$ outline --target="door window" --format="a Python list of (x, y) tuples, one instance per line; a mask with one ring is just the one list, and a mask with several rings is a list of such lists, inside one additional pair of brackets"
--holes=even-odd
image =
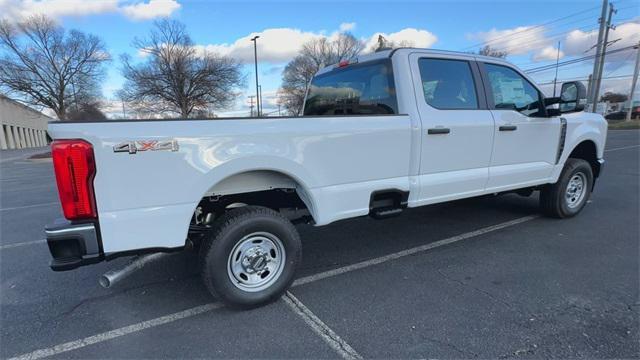
[(508, 110), (514, 110), (531, 117), (544, 116), (544, 110), (542, 106), (541, 96), (537, 89), (518, 73), (509, 67), (491, 64), (485, 64), (487, 74), (492, 91), (494, 106), (495, 109)]
[(438, 59), (431, 59), (423, 58), (418, 61), (425, 101), (434, 108), (445, 110), (450, 109), (478, 109), (478, 101), (472, 71), (469, 62), (460, 60)]

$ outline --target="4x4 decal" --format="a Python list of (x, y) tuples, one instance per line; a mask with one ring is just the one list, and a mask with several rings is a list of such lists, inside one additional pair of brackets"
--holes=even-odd
[(127, 152), (130, 154), (134, 154), (140, 151), (156, 151), (163, 150), (174, 151), (178, 151), (179, 148), (177, 140), (141, 140), (135, 141), (125, 142), (118, 144), (113, 147), (113, 152)]

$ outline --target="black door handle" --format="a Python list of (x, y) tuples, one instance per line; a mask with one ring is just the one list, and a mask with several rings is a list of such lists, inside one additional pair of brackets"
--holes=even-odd
[(450, 129), (448, 128), (430, 128), (427, 133), (430, 135), (437, 134), (448, 134), (450, 133)]
[(513, 131), (517, 130), (517, 126), (513, 125), (504, 125), (499, 127), (499, 131)]

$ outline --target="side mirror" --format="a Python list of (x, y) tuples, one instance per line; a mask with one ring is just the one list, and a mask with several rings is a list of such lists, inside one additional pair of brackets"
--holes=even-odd
[(565, 113), (583, 111), (586, 105), (586, 88), (582, 83), (578, 81), (563, 83), (561, 88), (560, 99), (560, 112)]

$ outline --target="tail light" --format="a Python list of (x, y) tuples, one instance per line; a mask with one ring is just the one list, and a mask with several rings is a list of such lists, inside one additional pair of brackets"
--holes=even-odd
[(96, 171), (95, 162), (92, 145), (84, 140), (56, 140), (51, 143), (53, 163), (55, 172), (59, 195), (65, 217), (70, 220), (97, 218), (97, 213), (93, 188), (93, 181)]

